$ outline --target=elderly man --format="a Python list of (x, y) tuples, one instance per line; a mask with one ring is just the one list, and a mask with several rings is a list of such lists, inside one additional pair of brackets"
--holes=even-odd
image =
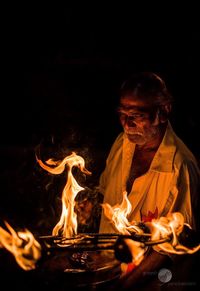
[[(183, 215), (185, 222), (189, 223), (195, 230), (198, 226), (197, 207), (200, 193), (198, 193), (200, 177), (200, 174), (196, 159), (192, 153), (178, 136), (174, 132), (169, 120), (169, 116), (172, 106), (172, 97), (168, 90), (164, 81), (157, 75), (151, 72), (144, 72), (132, 76), (121, 86), (120, 101), (118, 111), (120, 120), (123, 130), (116, 139), (111, 149), (106, 162), (106, 166), (100, 178), (100, 191), (104, 196), (104, 202), (112, 206), (122, 203), (122, 196), (125, 190), (132, 207), (131, 213), (129, 217), (129, 221), (141, 221), (146, 222), (150, 221), (154, 218), (158, 218), (172, 212), (179, 212)], [(152, 250), (145, 260), (128, 275), (125, 285), (131, 286), (136, 282), (143, 277), (144, 272), (152, 271), (160, 267), (169, 257)], [(102, 211), (100, 226), (100, 233), (115, 232), (115, 228), (110, 222)]]

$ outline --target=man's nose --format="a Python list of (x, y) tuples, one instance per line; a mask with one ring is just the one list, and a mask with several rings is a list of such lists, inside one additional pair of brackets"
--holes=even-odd
[(127, 116), (125, 121), (125, 125), (127, 125), (127, 127), (135, 127), (136, 125), (134, 118), (131, 116)]

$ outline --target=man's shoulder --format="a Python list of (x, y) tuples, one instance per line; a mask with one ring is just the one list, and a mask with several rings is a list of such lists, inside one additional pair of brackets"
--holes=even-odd
[(174, 159), (174, 162), (178, 168), (185, 166), (189, 169), (192, 169), (198, 172), (199, 172), (199, 167), (198, 162), (194, 154), (193, 153), (185, 143), (178, 137), (177, 136), (176, 143), (176, 151)]
[(187, 161), (196, 162), (196, 158), (191, 150), (181, 137), (178, 136), (172, 128), (170, 125), (169, 129), (168, 134), (169, 145), (173, 147), (175, 147), (175, 159), (181, 160), (183, 161)]
[(192, 162), (197, 163), (196, 158), (191, 150), (184, 142), (181, 138), (177, 137), (176, 138), (176, 158), (179, 159), (190, 162)]
[(198, 165), (197, 160), (195, 156), (191, 150), (183, 140), (183, 139), (179, 137), (175, 131), (173, 130), (171, 125), (169, 125), (167, 131), (167, 133), (165, 137), (164, 146), (169, 155), (170, 151), (174, 155), (171, 155), (172, 159), (172, 163), (175, 168), (179, 169), (185, 165), (185, 166), (194, 168), (199, 169)]

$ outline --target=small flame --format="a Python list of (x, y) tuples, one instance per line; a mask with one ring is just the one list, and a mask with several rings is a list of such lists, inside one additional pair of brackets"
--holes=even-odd
[(152, 235), (151, 237), (152, 241), (157, 240), (168, 237), (172, 237), (171, 238), (170, 242), (166, 242), (158, 245), (154, 247), (155, 249), (159, 251), (160, 250), (168, 253), (177, 254), (192, 254), (200, 249), (200, 245), (197, 246), (193, 248), (189, 248), (183, 245), (179, 242), (179, 236), (183, 230), (184, 226), (185, 225), (189, 227), (191, 229), (190, 225), (186, 223), (184, 223), (184, 219), (183, 215), (179, 212), (169, 213), (166, 217), (161, 217), (158, 219), (154, 219), (149, 226), (151, 230)]
[(40, 244), (36, 241), (32, 233), (28, 230), (17, 232), (6, 222), (5, 223), (10, 233), (5, 230), (1, 227), (0, 228), (0, 247), (4, 247), (10, 252), (13, 254), (19, 266), (25, 270), (30, 270), (35, 269), (36, 265), (36, 263), (41, 256), (41, 248)]
[(75, 203), (75, 199), (78, 192), (85, 189), (79, 185), (75, 179), (72, 174), (72, 170), (73, 166), (77, 166), (80, 170), (86, 174), (90, 175), (91, 173), (85, 167), (85, 162), (82, 157), (77, 155), (73, 152), (72, 154), (66, 157), (61, 161), (55, 161), (52, 159), (47, 160), (45, 165), (41, 160), (36, 157), (38, 162), (42, 168), (49, 172), (53, 174), (61, 174), (65, 170), (65, 166), (68, 165), (67, 182), (62, 193), (62, 211), (61, 216), (59, 221), (53, 229), (52, 233), (54, 236), (59, 235), (66, 237), (71, 237), (77, 234), (77, 215), (74, 210)]
[(102, 205), (105, 215), (110, 221), (114, 226), (119, 233), (124, 234), (129, 234), (132, 232), (136, 232), (142, 235), (143, 231), (143, 230), (139, 228), (136, 224), (132, 223), (129, 222), (127, 216), (131, 213), (132, 207), (130, 201), (128, 200), (127, 193), (125, 190), (123, 193), (123, 197), (122, 202), (121, 204), (117, 204), (112, 207), (107, 203), (103, 203)]

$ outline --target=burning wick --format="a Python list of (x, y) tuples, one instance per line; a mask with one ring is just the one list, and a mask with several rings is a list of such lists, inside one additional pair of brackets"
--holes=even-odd
[(84, 173), (88, 175), (92, 175), (85, 167), (85, 162), (82, 157), (77, 155), (73, 152), (72, 154), (66, 157), (61, 161), (55, 161), (51, 158), (44, 163), (36, 157), (39, 164), (44, 169), (52, 174), (61, 174), (65, 169), (68, 165), (67, 178), (67, 182), (63, 190), (62, 195), (62, 212), (59, 221), (53, 229), (52, 234), (54, 236), (60, 235), (67, 238), (74, 237), (77, 233), (77, 215), (74, 210), (75, 203), (75, 199), (79, 191), (84, 190), (84, 188), (79, 185), (75, 179), (72, 174), (72, 167), (76, 166)]

